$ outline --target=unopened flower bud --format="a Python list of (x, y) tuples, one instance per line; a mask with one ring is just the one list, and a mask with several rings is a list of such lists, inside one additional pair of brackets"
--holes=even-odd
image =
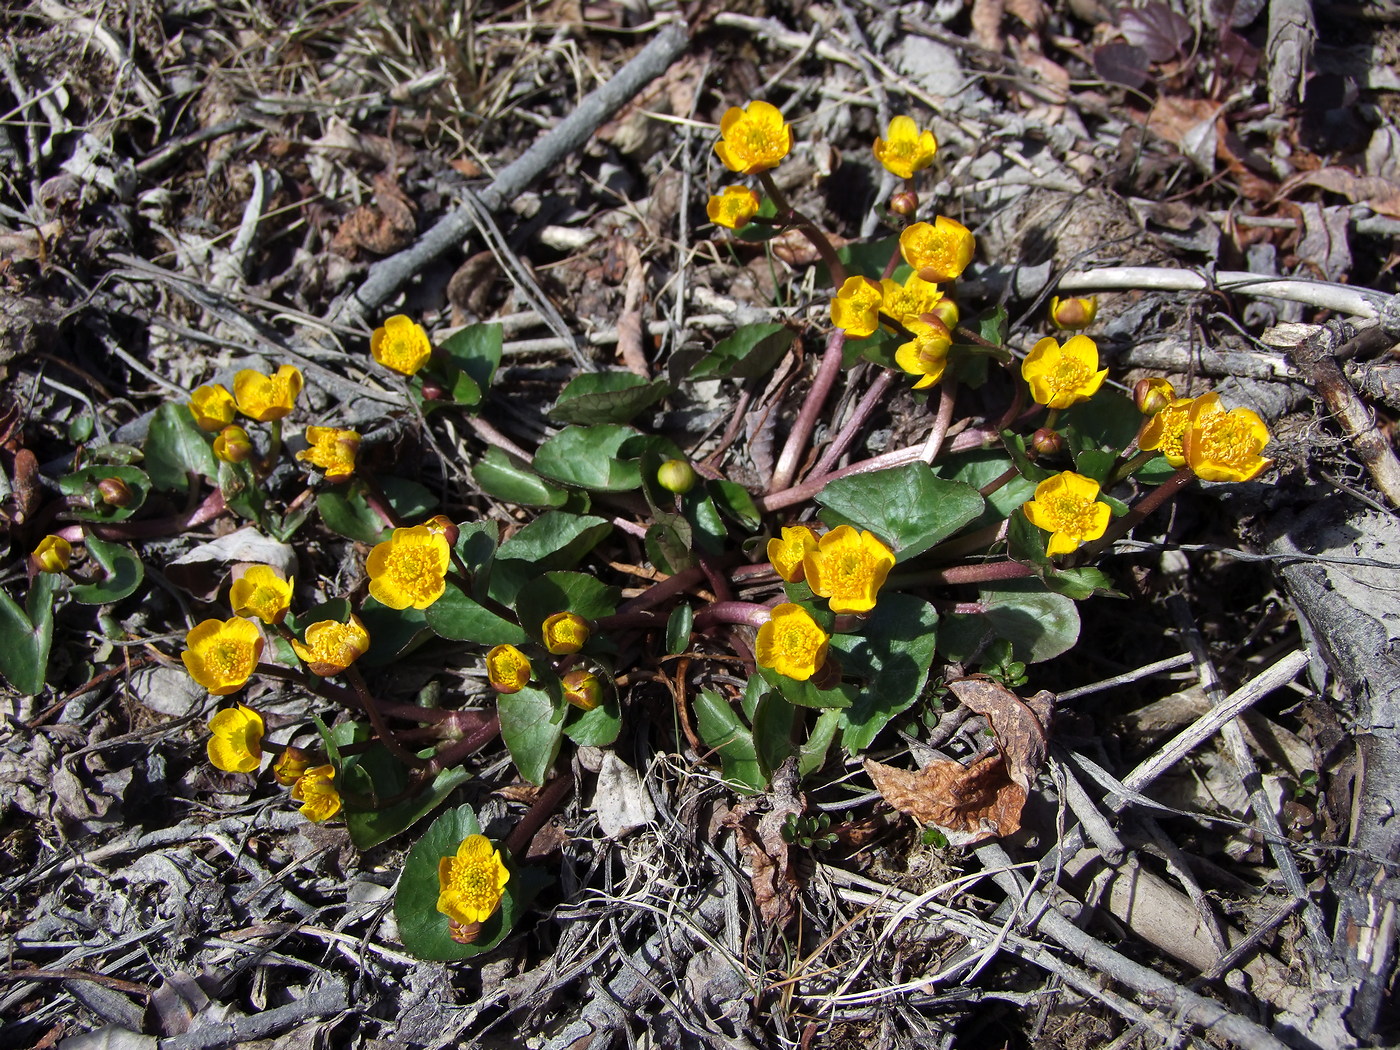
[(109, 505), (116, 507), (125, 507), (130, 505), (134, 498), (134, 494), (130, 486), (122, 479), (115, 477), (108, 477), (102, 479), (98, 484), (98, 490), (103, 501)]
[(565, 655), (578, 652), (588, 640), (591, 630), (586, 620), (572, 612), (560, 612), (550, 616), (543, 622), (542, 629), (543, 642), (547, 651), (554, 655)]
[(1044, 457), (1052, 456), (1062, 452), (1066, 446), (1063, 438), (1057, 431), (1047, 428), (1039, 428), (1034, 433), (1031, 440), (1031, 444), (1037, 455)]
[(1052, 297), (1049, 311), (1051, 323), (1059, 329), (1074, 330), (1087, 328), (1094, 320), (1097, 310), (1096, 297), (1074, 298), (1062, 299), (1058, 297)]
[(529, 659), (514, 646), (507, 644), (500, 644), (489, 651), (485, 660), (489, 683), (500, 694), (512, 694), (518, 692), (530, 681), (532, 670)]
[(444, 400), (447, 395), (446, 389), (439, 383), (430, 379), (424, 379), (421, 389), (422, 398), (427, 401), (437, 401)]
[(31, 554), (39, 571), (50, 573), (61, 573), (67, 570), (71, 560), (72, 550), (71, 544), (61, 536), (52, 534), (44, 537)]
[(688, 462), (678, 459), (671, 459), (662, 463), (658, 470), (657, 477), (658, 483), (665, 489), (678, 495), (688, 492), (693, 488), (696, 481), (696, 472)]
[(281, 786), (292, 787), (310, 767), (312, 759), (309, 753), (298, 747), (288, 746), (272, 765), (273, 776)]
[(582, 670), (574, 670), (565, 675), (562, 680), (565, 700), (584, 711), (594, 710), (602, 703), (603, 695), (602, 684), (595, 674)]
[(213, 451), (218, 459), (231, 463), (241, 463), (253, 456), (254, 448), (246, 430), (242, 426), (232, 425), (224, 428), (214, 440)]
[(1174, 387), (1169, 381), (1161, 377), (1149, 377), (1138, 381), (1134, 388), (1134, 401), (1142, 415), (1153, 416), (1169, 406), (1176, 398)]
[(919, 202), (917, 194), (912, 191), (906, 190), (895, 193), (891, 198), (888, 207), (891, 212), (905, 218), (911, 218), (916, 214)]
[(423, 523), (425, 528), (430, 532), (443, 536), (450, 546), (454, 546), (460, 535), (460, 528), (445, 515), (439, 514)]

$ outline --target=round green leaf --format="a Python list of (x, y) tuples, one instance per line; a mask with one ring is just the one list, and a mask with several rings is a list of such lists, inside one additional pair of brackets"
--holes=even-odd
[(619, 588), (601, 582), (595, 577), (581, 572), (547, 572), (525, 584), (517, 594), (516, 607), (522, 628), (528, 637), (538, 639), (545, 618), (560, 612), (571, 612), (588, 620), (596, 620), (615, 613), (620, 596)]
[(546, 482), (532, 471), (515, 465), (507, 454), (499, 448), (491, 447), (475, 465), (472, 470), (474, 480), (485, 493), (508, 502), (530, 507), (558, 507), (565, 503), (569, 495), (567, 491)]
[(556, 422), (589, 425), (628, 422), (642, 411), (663, 398), (671, 391), (671, 385), (664, 379), (648, 380), (634, 373), (625, 371), (584, 373), (574, 378), (564, 389), (547, 415)]
[(210, 436), (198, 427), (187, 405), (167, 401), (157, 409), (152, 418), (144, 448), (146, 469), (153, 483), (162, 490), (187, 491), (189, 487), (188, 475), (193, 474), (215, 481), (218, 476), (218, 460), (213, 454)]
[[(521, 776), (532, 784), (542, 784), (559, 750), (567, 704), (544, 689), (528, 686), (516, 693), (500, 695), (497, 703), (502, 737)], [(557, 694), (558, 684), (556, 679), (550, 683)]]
[(849, 524), (873, 533), (894, 550), (898, 562), (921, 553), (957, 531), (981, 514), (985, 503), (976, 490), (967, 485), (938, 478), (927, 464), (920, 462), (896, 468), (841, 478), (827, 486), (816, 498), (826, 509), (821, 518), (831, 524)]
[[(77, 520), (104, 522), (124, 521), (143, 505), (152, 487), (151, 480), (141, 468), (127, 465), (91, 465), (59, 478), (60, 490), (66, 495), (80, 500), (88, 506), (71, 505), (69, 511), (70, 515)], [(121, 507), (103, 502), (98, 486), (105, 479), (116, 479), (125, 483), (132, 495), (130, 502)]]
[(505, 619), (467, 596), (458, 586), (449, 582), (443, 595), (425, 610), (426, 625), (441, 637), (453, 640), (475, 642), (484, 646), (493, 646), (501, 644), (523, 644), (528, 638), (520, 626)]
[(587, 427), (569, 426), (545, 442), (536, 453), (533, 466), (542, 475), (562, 482), (597, 491), (627, 491), (640, 486), (640, 469), (637, 462), (618, 458), (621, 446), (638, 433), (628, 427), (613, 425)]
[(857, 691), (853, 704), (842, 712), (843, 744), (852, 755), (865, 750), (890, 720), (911, 706), (922, 691), (935, 654), (939, 616), (930, 604), (909, 594), (881, 594), (860, 635), (835, 635), (830, 647), (838, 655), (845, 675), (866, 679), (862, 688)]
[(131, 549), (118, 543), (104, 541), (94, 536), (89, 536), (85, 543), (87, 551), (104, 571), (105, 578), (97, 582), (72, 586), (69, 593), (76, 601), (86, 604), (104, 604), (118, 601), (133, 593), (144, 579), (144, 565)]

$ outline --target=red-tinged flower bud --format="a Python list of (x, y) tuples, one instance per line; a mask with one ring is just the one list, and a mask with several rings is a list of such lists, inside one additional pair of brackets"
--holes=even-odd
[(566, 674), (562, 680), (565, 700), (584, 711), (596, 709), (603, 701), (603, 687), (597, 676), (590, 672), (582, 670), (575, 670)]
[(659, 468), (657, 476), (658, 483), (665, 489), (678, 495), (689, 492), (694, 486), (697, 479), (696, 472), (688, 462), (678, 459), (666, 460)]
[(578, 652), (588, 640), (591, 630), (588, 621), (571, 612), (561, 612), (549, 616), (542, 624), (542, 636), (545, 647), (552, 655), (566, 655)]
[(294, 785), (311, 766), (312, 756), (300, 747), (288, 746), (273, 764), (272, 769), (275, 778), (280, 785), (287, 787)]
[(1083, 298), (1066, 298), (1052, 297), (1049, 313), (1051, 322), (1056, 327), (1063, 330), (1075, 330), (1087, 328), (1094, 320), (1097, 310), (1097, 297), (1090, 296)]
[(460, 528), (446, 516), (440, 514), (423, 522), (424, 526), (429, 532), (442, 535), (450, 546), (455, 545), (460, 535)]
[(232, 425), (222, 430), (213, 443), (213, 451), (217, 458), (230, 463), (242, 463), (249, 459), (255, 451), (251, 440), (246, 430), (242, 426)]
[(919, 202), (917, 194), (912, 191), (906, 190), (895, 193), (891, 198), (888, 207), (891, 212), (904, 218), (911, 218), (917, 213)]
[(1149, 377), (1138, 381), (1134, 388), (1134, 401), (1140, 412), (1147, 416), (1153, 416), (1169, 406), (1176, 398), (1174, 387), (1169, 381), (1161, 377)]
[(98, 484), (98, 489), (103, 501), (111, 506), (120, 507), (125, 507), (130, 505), (134, 498), (134, 493), (128, 484), (120, 478), (114, 477), (108, 477), (102, 479)]
[(1032, 435), (1031, 444), (1037, 455), (1044, 457), (1052, 456), (1063, 452), (1065, 445), (1063, 437), (1057, 432), (1048, 428), (1040, 428)]
[(441, 384), (433, 380), (425, 379), (422, 385), (421, 392), (423, 398), (427, 401), (436, 401), (445, 400), (447, 396), (447, 391)]

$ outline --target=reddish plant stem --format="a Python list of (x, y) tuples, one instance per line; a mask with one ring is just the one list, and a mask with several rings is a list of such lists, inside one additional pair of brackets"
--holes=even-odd
[(458, 765), (471, 754), (485, 746), (497, 737), (500, 731), (498, 715), (494, 712), (463, 712), (452, 712), (452, 723), (461, 734), (458, 738), (444, 745), (424, 763), (421, 773), (425, 779), (430, 779), (442, 770)]
[(828, 269), (833, 288), (839, 288), (846, 278), (846, 272), (829, 239), (808, 217), (791, 206), (768, 172), (760, 172), (758, 178), (773, 201), (778, 213), (777, 217), (786, 225), (796, 226), (818, 252)]
[[(205, 523), (219, 516), (226, 508), (222, 492), (215, 488), (194, 510), (185, 514), (135, 522), (123, 522), (102, 524), (92, 523), (86, 525), (87, 531), (101, 539), (113, 541), (125, 539), (146, 539), (178, 534)], [(54, 513), (60, 512), (67, 504), (65, 500), (61, 500)]]
[(485, 420), (478, 414), (469, 414), (466, 418), (469, 424), (480, 438), (486, 443), (499, 448), (527, 463), (532, 462), (532, 455), (519, 447), (494, 426)]
[(380, 518), (388, 528), (393, 529), (403, 527), (405, 523), (392, 508), (385, 493), (376, 481), (362, 470), (358, 475), (364, 486), (365, 502)]
[(389, 727), (375, 697), (371, 694), (359, 668), (351, 664), (342, 673), (349, 681), (377, 734), (388, 750), (408, 767), (412, 769), (420, 768), (426, 764), (424, 760), (404, 746)]
[(1165, 482), (1154, 489), (1138, 502), (1122, 517), (1112, 521), (1103, 536), (1083, 546), (1080, 550), (1081, 559), (1095, 557), (1168, 501), (1178, 495), (1184, 487), (1196, 479), (1189, 467), (1184, 467)]
[(574, 789), (574, 778), (570, 771), (555, 778), (545, 785), (527, 811), (507, 837), (503, 844), (508, 854), (514, 857), (523, 857), (533, 839), (545, 822), (560, 804), (567, 799)]
[(894, 377), (894, 372), (883, 368), (861, 399), (851, 417), (831, 442), (811, 472), (811, 476), (820, 476), (829, 472), (853, 441), (859, 429), (884, 397)]
[(952, 380), (945, 378), (941, 386), (940, 406), (932, 429), (920, 458), (926, 463), (930, 464), (937, 458), (947, 434), (953, 414), (956, 396), (956, 385)]
[(694, 620), (694, 632), (702, 632), (718, 624), (741, 624), (758, 628), (768, 621), (771, 615), (771, 608), (763, 604), (739, 601), (711, 603), (696, 613)]
[(1006, 560), (968, 565), (951, 566), (943, 569), (921, 572), (899, 577), (898, 584), (902, 586), (916, 585), (953, 585), (978, 583), (1023, 578), (1035, 575), (1037, 569), (1032, 565)]
[(770, 493), (787, 488), (795, 475), (799, 463), (807, 448), (818, 417), (841, 369), (845, 333), (838, 329), (830, 333), (825, 352), (794, 426), (782, 451), (769, 486)]
[(711, 557), (700, 555), (700, 567), (704, 573), (718, 601), (722, 602), (732, 600), (733, 594), (728, 578), (722, 573)]

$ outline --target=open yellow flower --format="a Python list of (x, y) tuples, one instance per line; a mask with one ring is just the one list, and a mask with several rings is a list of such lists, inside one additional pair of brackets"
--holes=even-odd
[(302, 374), (294, 365), (282, 365), (274, 374), (268, 375), (249, 369), (239, 371), (235, 376), (233, 393), (239, 413), (260, 422), (267, 422), (283, 418), (291, 413), (304, 382)]
[(911, 179), (914, 173), (927, 167), (933, 162), (938, 146), (931, 130), (920, 130), (912, 117), (901, 115), (893, 118), (889, 124), (886, 138), (877, 138), (873, 147), (874, 156), (888, 171), (900, 178)]
[(487, 920), (498, 908), (510, 876), (498, 851), (484, 835), (474, 834), (463, 839), (454, 857), (441, 857), (439, 865), (440, 893), (436, 908), (459, 926), (473, 927)]
[(542, 624), (542, 632), (543, 642), (547, 651), (554, 655), (565, 655), (577, 652), (585, 645), (592, 631), (587, 620), (572, 612), (559, 612), (547, 617)]
[(814, 593), (828, 599), (831, 610), (837, 613), (865, 613), (874, 607), (877, 595), (895, 561), (893, 554), (873, 533), (856, 530), (848, 525), (842, 525), (825, 534), (819, 542), (817, 550), (808, 553), (804, 560), (806, 581)]
[(319, 621), (308, 626), (305, 631), (306, 643), (293, 638), (290, 643), (296, 654), (313, 673), (321, 677), (328, 677), (341, 673), (368, 650), (371, 640), (358, 616), (351, 614), (349, 622), (344, 623), (334, 620)]
[(202, 385), (193, 391), (189, 403), (189, 407), (196, 423), (202, 429), (210, 431), (218, 431), (232, 423), (236, 408), (234, 398), (228, 389), (221, 384)]
[(807, 681), (825, 664), (830, 637), (816, 623), (805, 609), (794, 603), (784, 603), (773, 607), (769, 620), (760, 627), (757, 633), (755, 655), (758, 663), (794, 680)]
[(450, 550), (446, 537), (424, 524), (410, 528), (395, 529), (389, 539), (375, 546), (367, 558), (366, 570), (370, 578), (369, 594), (387, 607), (400, 610), (410, 607), (423, 610), (433, 604), (445, 592), (445, 577), (449, 564)]
[(896, 321), (907, 326), (910, 321), (917, 320), (923, 315), (931, 313), (950, 328), (958, 322), (958, 310), (951, 300), (947, 299), (937, 284), (923, 280), (916, 271), (910, 274), (902, 284), (888, 278), (881, 280), (882, 300), (881, 309), (884, 314)]
[(1047, 556), (1070, 553), (1086, 542), (1099, 538), (1104, 534), (1111, 516), (1110, 507), (1097, 500), (1101, 486), (1092, 479), (1070, 471), (1065, 471), (1038, 483), (1033, 499), (1022, 506), (1028, 520), (1038, 528), (1051, 532), (1047, 547)]
[(414, 376), (431, 358), (432, 346), (425, 329), (405, 315), (393, 315), (371, 334), (371, 354), (378, 363), (406, 376)]
[(1099, 357), (1097, 347), (1093, 340), (1083, 335), (1075, 335), (1062, 346), (1051, 336), (1037, 342), (1022, 363), (1021, 372), (1030, 387), (1034, 401), (1053, 409), (1062, 409), (1091, 397), (1098, 391), (1107, 374), (1107, 368), (1099, 370)]
[(334, 784), (335, 770), (333, 765), (327, 764), (307, 770), (300, 776), (290, 790), (291, 799), (304, 803), (298, 810), (309, 820), (316, 823), (322, 823), (336, 815), (340, 811), (342, 804), (341, 797)]
[(303, 749), (288, 745), (274, 762), (272, 766), (273, 776), (281, 786), (292, 787), (310, 769), (310, 755)]
[(236, 616), (226, 620), (206, 619), (188, 632), (182, 659), (192, 678), (214, 695), (229, 695), (243, 688), (256, 667), (265, 643), (257, 627), (251, 621)]
[(733, 230), (738, 230), (747, 224), (758, 213), (761, 203), (758, 194), (749, 188), (740, 186), (730, 186), (724, 188), (720, 195), (711, 195), (706, 206), (706, 213), (712, 223)]
[(223, 428), (213, 442), (213, 452), (218, 459), (231, 463), (242, 463), (251, 457), (255, 450), (250, 437), (245, 428), (237, 425), (231, 425)]
[(72, 546), (64, 537), (51, 533), (41, 540), (32, 553), (34, 563), (38, 570), (47, 573), (61, 573), (67, 570), (71, 561), (72, 553)]
[(292, 595), (292, 582), (285, 579), (271, 567), (266, 565), (253, 565), (231, 584), (229, 599), (234, 612), (243, 617), (256, 617), (270, 625), (280, 624), (288, 612)]
[(1140, 449), (1160, 452), (1171, 466), (1179, 469), (1187, 464), (1182, 442), (1188, 425), (1191, 409), (1197, 399), (1189, 398), (1175, 399), (1143, 422), (1138, 443)]
[(766, 549), (769, 560), (778, 576), (786, 582), (797, 582), (804, 578), (805, 571), (803, 561), (808, 552), (816, 550), (819, 541), (811, 528), (805, 525), (782, 527), (780, 537), (768, 540)]
[(1095, 318), (1097, 310), (1097, 301), (1095, 296), (1080, 298), (1061, 298), (1056, 296), (1051, 299), (1049, 313), (1051, 323), (1057, 328), (1064, 330), (1077, 330), (1089, 327)]
[(256, 772), (261, 764), (261, 741), (264, 731), (264, 721), (255, 710), (240, 704), (214, 713), (208, 724), (211, 736), (207, 743), (207, 751), (211, 763), (219, 770), (232, 773)]
[(867, 337), (874, 333), (879, 324), (879, 313), (883, 299), (881, 286), (871, 279), (857, 275), (846, 279), (832, 301), (830, 309), (833, 324), (844, 331), (848, 337), (858, 339)]
[(311, 447), (297, 453), (297, 459), (306, 462), (323, 471), (328, 481), (337, 482), (348, 480), (354, 474), (356, 457), (362, 438), (356, 431), (328, 427), (310, 426), (305, 429), (305, 438)]
[(1227, 411), (1221, 405), (1219, 395), (1212, 392), (1197, 398), (1191, 407), (1182, 443), (1186, 463), (1197, 476), (1204, 480), (1238, 482), (1252, 480), (1273, 461), (1259, 455), (1270, 439), (1270, 433), (1261, 418), (1251, 410), (1242, 407)]
[(597, 708), (603, 701), (603, 687), (599, 678), (591, 672), (582, 669), (571, 671), (564, 675), (561, 683), (565, 700), (572, 705), (586, 712)]
[(971, 261), (975, 247), (975, 239), (967, 228), (951, 218), (938, 216), (933, 224), (920, 222), (907, 227), (900, 236), (899, 241), (902, 257), (926, 281), (937, 283), (955, 280)]
[(896, 348), (895, 362), (904, 372), (921, 377), (913, 386), (916, 390), (937, 384), (945, 370), (952, 337), (947, 327), (933, 315), (928, 315), (927, 320), (912, 320), (905, 322), (905, 326), (915, 337)]
[(720, 128), (722, 139), (713, 148), (728, 170), (749, 175), (772, 169), (792, 150), (793, 132), (777, 108), (764, 101), (752, 101), (745, 107), (730, 107), (722, 118)]
[(531, 665), (527, 657), (513, 645), (503, 644), (496, 646), (487, 653), (485, 660), (489, 683), (498, 693), (511, 694), (518, 692), (528, 683), (532, 675)]

